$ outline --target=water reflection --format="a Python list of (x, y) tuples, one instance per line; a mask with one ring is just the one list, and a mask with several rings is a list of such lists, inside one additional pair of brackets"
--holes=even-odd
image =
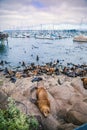
[[(0, 56), (2, 55), (6, 55), (8, 52), (8, 44), (4, 42), (7, 42), (3, 40), (0, 40)], [(0, 58), (0, 59), (1, 59), (2, 58)]]

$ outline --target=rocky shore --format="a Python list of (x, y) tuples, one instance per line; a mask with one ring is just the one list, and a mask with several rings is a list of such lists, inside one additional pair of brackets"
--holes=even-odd
[[(27, 66), (23, 61), (22, 65), (22, 69), (19, 68), (15, 70), (5, 67), (4, 69), (0, 69), (0, 106), (1, 110), (6, 108), (7, 100), (8, 97), (12, 97), (17, 102), (16, 104), (19, 109), (24, 113), (28, 115), (34, 115), (34, 116), (38, 121), (40, 125), (39, 126), (38, 130), (72, 130), (77, 127), (85, 123), (87, 123), (87, 83), (84, 83), (83, 78), (84, 76), (87, 80), (87, 65), (74, 65), (70, 63), (65, 66), (59, 65), (59, 61), (52, 63), (48, 63), (42, 66), (38, 65), (36, 67), (33, 63), (29, 66)], [(31, 97), (35, 99), (36, 99), (36, 90), (31, 93), (30, 91), (34, 86), (43, 87), (44, 87), (47, 91), (51, 106), (51, 112), (47, 118), (45, 118), (39, 110), (37, 106), (33, 103), (30, 100)], [(1, 61), (0, 65), (4, 65)]]

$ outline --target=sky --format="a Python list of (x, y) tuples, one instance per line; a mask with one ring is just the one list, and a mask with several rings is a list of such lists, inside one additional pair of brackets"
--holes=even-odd
[(0, 29), (16, 28), (21, 27), (21, 28), (26, 27), (35, 27), (39, 25), (44, 25), (48, 26), (52, 24), (62, 24), (62, 27), (64, 24), (64, 26), (68, 24), (77, 25), (75, 26), (80, 25), (82, 26), (83, 23), (84, 27), (87, 27), (87, 0), (0, 0)]

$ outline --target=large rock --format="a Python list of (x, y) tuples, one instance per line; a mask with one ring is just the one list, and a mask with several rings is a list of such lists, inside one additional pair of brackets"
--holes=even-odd
[(60, 86), (55, 86), (50, 88), (49, 91), (54, 98), (57, 103), (58, 107), (59, 105), (58, 110), (61, 109), (67, 109), (71, 104), (69, 102), (71, 97), (75, 95), (75, 93), (74, 89), (70, 84), (69, 82), (64, 82), (66, 83), (62, 83), (64, 84)]
[(73, 105), (74, 104), (80, 102), (84, 100), (83, 95), (82, 95), (79, 93), (75, 93), (74, 95), (70, 97), (69, 104)]
[(67, 121), (77, 125), (80, 125), (84, 123), (87, 123), (87, 103), (83, 102), (79, 102), (75, 104), (72, 106), (72, 107), (67, 113), (66, 119)]
[(8, 100), (7, 102), (8, 97), (6, 93), (2, 90), (0, 90), (0, 109), (6, 109), (7, 105), (7, 104)]
[(53, 96), (55, 99), (60, 99), (69, 100), (71, 96), (75, 93), (74, 89), (70, 84), (69, 82), (64, 82), (66, 83), (62, 83), (64, 84), (60, 86), (54, 86), (50, 89), (49, 90), (49, 91)]
[(71, 84), (74, 89), (84, 96), (87, 96), (87, 90), (85, 88), (84, 90), (83, 83), (80, 78), (76, 78), (72, 80)]
[[(39, 117), (41, 118), (41, 122), (44, 129), (45, 130), (45, 129), (50, 130), (56, 130), (58, 129), (58, 125), (59, 123), (57, 119), (57, 107), (58, 107), (56, 102), (52, 95), (47, 91), (49, 100), (50, 100), (51, 108), (51, 112), (50, 114), (46, 119), (40, 111), (38, 107), (36, 106), (38, 105), (36, 105), (29, 100), (31, 97), (35, 99), (36, 99), (36, 90), (34, 90), (31, 94), (30, 90), (37, 84), (33, 85), (34, 84), (28, 81), (27, 83), (27, 79), (26, 79), (25, 78), (23, 82), (23, 79), (21, 85), (19, 88), (18, 86), (21, 81), (22, 80), (18, 80), (16, 84), (14, 85), (16, 85), (16, 89), (14, 89), (14, 91), (11, 96), (13, 98), (16, 100), (17, 107), (23, 112), (28, 115), (40, 116)], [(42, 84), (38, 84), (39, 85), (38, 87), (42, 86), (40, 85)], [(25, 85), (25, 79), (26, 81), (26, 83)], [(21, 86), (21, 90), (20, 92), (20, 88)], [(26, 85), (26, 87), (24, 86)], [(45, 87), (44, 85), (43, 87)], [(50, 123), (51, 121), (51, 125)]]
[(67, 124), (63, 124), (58, 127), (58, 130), (75, 130), (73, 129), (77, 127), (77, 126), (71, 123), (65, 123)]
[[(19, 109), (24, 113), (28, 115), (34, 115), (35, 117), (39, 117), (41, 123), (44, 129), (45, 130), (71, 130), (75, 127), (77, 127), (74, 124), (80, 124), (84, 123), (86, 120), (86, 118), (84, 118), (84, 112), (86, 115), (86, 110), (83, 109), (86, 108), (87, 97), (86, 89), (84, 89), (83, 84), (80, 78), (74, 78), (74, 79), (63, 76), (59, 77), (60, 79), (64, 77), (63, 82), (60, 83), (61, 85), (58, 84), (58, 76), (52, 76), (42, 75), (43, 81), (39, 82), (40, 83), (35, 82), (33, 83), (31, 82), (33, 78), (33, 77), (24, 78), (18, 79), (17, 80), (15, 83), (15, 84), (5, 80), (5, 82), (2, 87), (6, 93), (16, 100), (16, 104)], [(36, 99), (36, 90), (34, 90), (31, 94), (31, 91), (29, 90), (33, 89), (31, 88), (36, 86), (38, 85), (38, 87), (42, 87), (43, 86), (46, 90), (48, 94), (48, 97), (50, 101), (51, 107), (51, 112), (47, 118), (44, 117), (37, 106), (29, 100), (31, 97), (35, 99)], [(79, 118), (78, 120), (75, 116), (76, 113)], [(70, 123), (66, 123), (65, 118), (68, 122), (72, 122)], [(2, 92), (2, 98), (5, 93)], [(3, 99), (1, 102), (5, 101), (4, 100), (4, 97)], [(78, 105), (79, 101), (81, 104)], [(79, 113), (77, 110), (80, 110)], [(82, 114), (81, 111), (84, 111)], [(5, 95), (5, 99), (7, 98)], [(77, 123), (74, 122), (75, 120)], [(72, 114), (73, 112), (73, 116)], [(82, 115), (82, 119), (81, 117)], [(79, 106), (79, 109), (78, 108)], [(69, 120), (70, 118), (70, 121)]]
[(44, 128), (44, 130), (58, 130), (59, 122), (51, 115), (50, 114), (47, 118), (43, 118), (42, 121)]

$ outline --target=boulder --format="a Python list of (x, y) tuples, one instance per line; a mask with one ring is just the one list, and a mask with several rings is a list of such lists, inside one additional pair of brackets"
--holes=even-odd
[(65, 123), (67, 124), (63, 124), (58, 127), (58, 130), (72, 130), (77, 127), (77, 126), (71, 123)]
[(54, 99), (59, 101), (59, 100), (63, 102), (68, 103), (72, 95), (73, 96), (75, 93), (74, 88), (68, 83), (70, 82), (65, 82), (64, 84), (63, 82), (63, 86), (62, 84), (59, 88), (59, 86), (55, 86), (50, 88), (49, 91), (54, 98)]
[[(48, 91), (49, 90), (46, 90), (48, 94), (48, 97), (50, 101), (51, 107), (51, 112), (47, 118), (46, 119), (40, 111), (36, 104), (32, 103), (29, 99), (32, 97), (34, 100), (36, 97), (36, 90), (35, 90), (31, 93), (30, 91), (34, 86), (31, 85), (30, 87), (29, 82), (26, 83), (26, 89), (25, 87), (22, 88), (23, 85), (24, 87), (24, 83), (23, 80), (21, 85), (21, 90), (20, 92), (20, 87), (17, 86), (17, 84), (18, 86), (20, 81), (19, 79), (16, 83), (16, 89), (12, 94), (11, 97), (15, 99), (16, 100), (16, 104), (19, 109), (24, 113), (28, 115), (33, 115), (37, 117), (37, 115), (41, 118), (41, 122), (44, 129), (45, 130), (45, 129), (50, 130), (56, 130), (58, 129), (58, 125), (59, 123), (57, 119), (57, 111), (58, 105), (53, 97)], [(42, 86), (41, 85), (44, 87), (46, 87), (42, 85), (44, 84), (42, 83), (38, 83), (38, 87)], [(25, 78), (24, 81), (26, 80)]]
[(47, 118), (43, 118), (42, 121), (43, 127), (44, 125), (44, 130), (58, 130), (59, 122), (51, 115), (50, 114)]
[(81, 95), (81, 94), (76, 92), (73, 96), (70, 97), (69, 104), (73, 105), (74, 104), (84, 100), (83, 95)]
[(87, 90), (85, 88), (84, 90), (83, 83), (80, 78), (76, 78), (72, 80), (71, 85), (74, 89), (84, 96), (87, 96)]
[(0, 109), (6, 109), (7, 105), (7, 104), (8, 100), (7, 102), (8, 97), (6, 93), (2, 90), (0, 90)]
[(66, 117), (66, 121), (70, 122), (76, 125), (80, 125), (84, 123), (87, 123), (87, 103), (83, 102), (77, 102), (79, 103), (75, 103), (72, 107), (67, 113)]
[[(86, 110), (87, 106), (87, 92), (85, 88), (83, 87), (83, 83), (80, 78), (69, 78), (66, 76), (60, 75), (62, 76), (54, 76), (56, 75), (50, 76), (46, 75), (40, 76), (44, 79), (38, 82), (32, 82), (32, 80), (34, 77), (21, 78), (21, 73), (16, 73), (18, 77), (14, 85), (11, 81), (8, 80), (10, 79), (5, 79), (5, 80), (2, 87), (1, 88), (2, 90), (3, 87), (4, 91), (1, 90), (0, 92), (0, 101), (1, 105), (0, 107), (2, 107), (2, 105), (7, 98), (8, 97), (7, 95), (11, 96), (16, 102), (17, 107), (24, 113), (30, 116), (32, 115), (38, 118), (39, 118), (40, 123), (44, 129), (45, 130), (71, 130), (75, 128), (76, 126), (81, 124), (87, 122), (87, 114)], [(51, 112), (47, 118), (46, 119), (40, 111), (37, 105), (31, 102), (30, 100), (31, 96), (33, 99), (36, 99), (36, 92), (35, 88), (34, 90), (31, 94), (31, 89), (36, 86), (40, 87), (44, 87), (46, 90), (48, 94), (48, 97), (50, 101), (51, 108)], [(61, 85), (58, 84), (58, 79), (60, 79), (60, 83)], [(4, 93), (5, 90), (6, 93)]]

